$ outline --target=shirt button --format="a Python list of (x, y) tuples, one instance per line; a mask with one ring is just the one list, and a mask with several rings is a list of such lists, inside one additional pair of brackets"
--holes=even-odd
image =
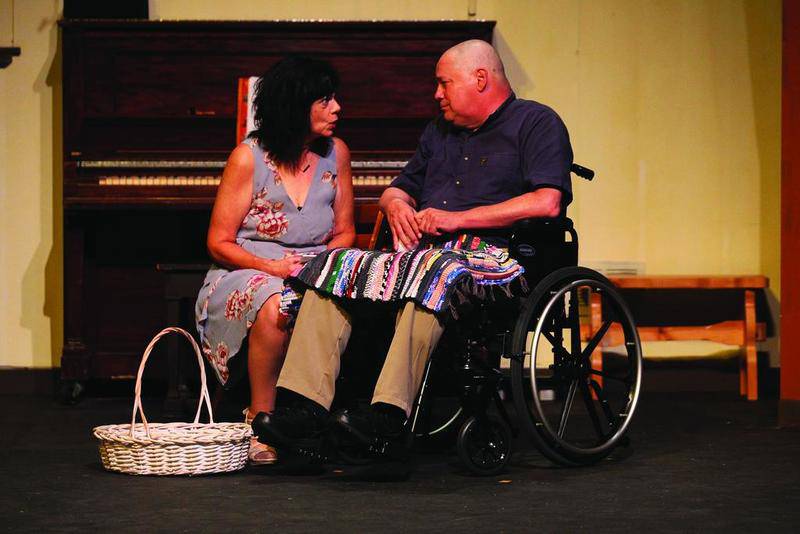
[(445, 199), (443, 202), (443, 205), (446, 205), (447, 203), (447, 202)]
[(457, 180), (456, 183), (456, 185), (461, 185), (461, 181), (459, 180)]
[(464, 156), (463, 160), (464, 159), (466, 161), (470, 160), (469, 159), (469, 156)]

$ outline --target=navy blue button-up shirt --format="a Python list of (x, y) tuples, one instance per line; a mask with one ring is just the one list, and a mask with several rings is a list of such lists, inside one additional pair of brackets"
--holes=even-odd
[[(416, 200), (418, 210), (430, 207), (448, 211), (461, 211), (480, 206), (496, 204), (528, 192), (544, 187), (556, 188), (562, 192), (562, 214), (572, 199), (570, 171), (573, 155), (567, 129), (558, 115), (550, 108), (537, 102), (518, 99), (512, 94), (478, 129), (472, 131), (457, 127), (439, 117), (428, 125), (422, 135), (416, 152), (391, 186), (400, 188)], [(498, 245), (506, 244), (505, 231), (481, 229), (470, 232)]]

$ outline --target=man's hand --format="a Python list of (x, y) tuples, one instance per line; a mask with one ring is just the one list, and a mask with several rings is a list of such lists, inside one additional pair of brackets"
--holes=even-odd
[(461, 227), (460, 212), (453, 212), (445, 211), (433, 208), (426, 208), (416, 214), (416, 220), (420, 229), (423, 233), (438, 236), (444, 233), (453, 233)]
[(396, 250), (402, 246), (409, 250), (416, 248), (422, 235), (422, 233), (417, 222), (417, 213), (415, 209), (406, 202), (400, 199), (394, 199), (386, 207), (385, 212), (393, 236), (394, 246)]

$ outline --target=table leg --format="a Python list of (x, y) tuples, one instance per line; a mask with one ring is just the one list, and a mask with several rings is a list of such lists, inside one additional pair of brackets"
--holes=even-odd
[(758, 400), (758, 375), (757, 362), (756, 339), (756, 299), (754, 290), (746, 290), (744, 303), (745, 353), (743, 365), (744, 376), (740, 373), (740, 382), (745, 385), (743, 395), (746, 391), (747, 400)]
[[(591, 334), (589, 340), (599, 331), (602, 325), (602, 296), (598, 293), (591, 292), (590, 301), (590, 330)], [(603, 367), (602, 350), (602, 343), (596, 347), (591, 356), (591, 368), (602, 372)], [(603, 378), (595, 374), (594, 378), (602, 388), (603, 382)]]

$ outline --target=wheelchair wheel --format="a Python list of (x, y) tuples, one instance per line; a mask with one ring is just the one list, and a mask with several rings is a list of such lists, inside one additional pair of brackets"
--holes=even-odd
[[(635, 412), (641, 385), (642, 357), (640, 339), (630, 312), (619, 294), (607, 278), (592, 270), (579, 267), (568, 267), (556, 271), (541, 280), (525, 303), (515, 326), (512, 343), (512, 383), (514, 402), (522, 422), (539, 450), (553, 462), (568, 466), (585, 465), (597, 462), (628, 439), (623, 437)], [(593, 303), (602, 305), (602, 318), (593, 308)]]
[(481, 419), (472, 416), (465, 421), (458, 434), (457, 445), (458, 454), (462, 462), (472, 473), (483, 476), (491, 476), (500, 473), (506, 466), (511, 458), (512, 450), (512, 438), (511, 431), (505, 423), (498, 418), (488, 416)]

